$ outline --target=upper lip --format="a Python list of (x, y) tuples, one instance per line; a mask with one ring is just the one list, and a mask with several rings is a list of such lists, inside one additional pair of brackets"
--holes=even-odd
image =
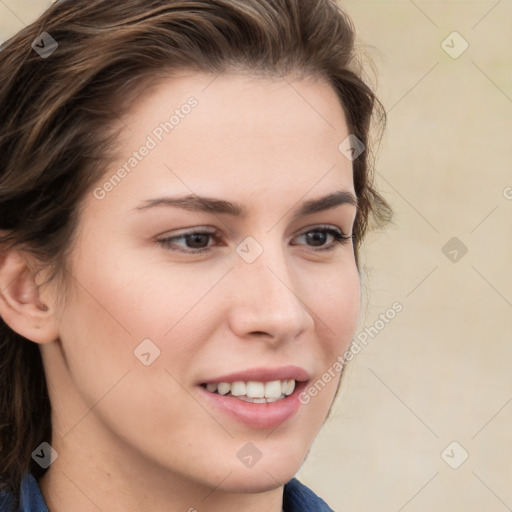
[(267, 382), (279, 380), (295, 380), (301, 382), (309, 380), (310, 376), (306, 370), (300, 367), (291, 365), (277, 368), (263, 368), (265, 367), (253, 368), (228, 374), (203, 381), (202, 384), (217, 384), (222, 382), (231, 383), (239, 381), (246, 382), (252, 381), (261, 382)]

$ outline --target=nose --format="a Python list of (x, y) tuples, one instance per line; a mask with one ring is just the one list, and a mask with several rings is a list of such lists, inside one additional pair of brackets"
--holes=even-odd
[(234, 270), (231, 274), (233, 303), (230, 309), (229, 320), (231, 330), (240, 338), (249, 339), (265, 339), (274, 344), (280, 344), (295, 339), (314, 326), (314, 320), (307, 303), (306, 289), (301, 288), (300, 278), (290, 267), (282, 250), (275, 249), (272, 253), (267, 249), (255, 262), (249, 263), (240, 258), (237, 262)]

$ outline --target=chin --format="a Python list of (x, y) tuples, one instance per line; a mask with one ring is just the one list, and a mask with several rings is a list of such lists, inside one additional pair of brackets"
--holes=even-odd
[(277, 470), (274, 467), (272, 471), (267, 472), (265, 467), (258, 469), (254, 468), (243, 471), (238, 471), (230, 475), (222, 485), (223, 490), (230, 493), (251, 494), (262, 493), (271, 491), (284, 485), (295, 476), (299, 468), (283, 468), (283, 470)]

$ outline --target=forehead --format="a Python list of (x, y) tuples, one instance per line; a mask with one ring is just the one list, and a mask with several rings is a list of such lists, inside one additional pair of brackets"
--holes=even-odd
[(265, 193), (269, 199), (273, 190), (303, 195), (317, 186), (319, 195), (335, 187), (353, 191), (351, 162), (337, 149), (348, 134), (344, 113), (335, 91), (324, 81), (312, 78), (294, 79), (290, 77), (268, 78), (232, 73), (219, 75), (193, 74), (164, 80), (148, 94), (139, 98), (122, 119), (124, 127), (119, 140), (118, 159), (110, 169), (111, 173), (124, 166), (123, 179), (110, 195), (138, 196), (143, 191), (156, 193), (168, 188), (170, 192), (246, 196)]

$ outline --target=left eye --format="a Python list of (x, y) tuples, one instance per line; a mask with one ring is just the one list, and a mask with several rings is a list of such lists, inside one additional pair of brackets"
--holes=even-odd
[[(209, 244), (210, 240), (217, 238), (217, 232), (200, 231), (197, 231), (157, 240), (158, 243), (168, 250), (185, 253), (196, 254), (203, 253), (209, 251), (211, 246)], [(314, 248), (319, 248), (314, 250), (329, 250), (334, 249), (336, 245), (347, 243), (352, 239), (352, 235), (346, 235), (338, 229), (327, 227), (318, 227), (307, 231), (297, 236), (296, 239), (303, 238), (307, 246)], [(184, 246), (177, 242), (185, 242)], [(331, 243), (327, 243), (331, 237), (332, 239)], [(292, 245), (302, 245), (294, 242)]]
[[(316, 247), (321, 247), (321, 250), (326, 250), (333, 249), (338, 244), (342, 244), (348, 242), (353, 236), (347, 235), (337, 229), (326, 227), (312, 229), (302, 234), (297, 238), (304, 237), (307, 241), (311, 242), (311, 246)], [(329, 237), (333, 237), (333, 242), (325, 247), (325, 244)]]

